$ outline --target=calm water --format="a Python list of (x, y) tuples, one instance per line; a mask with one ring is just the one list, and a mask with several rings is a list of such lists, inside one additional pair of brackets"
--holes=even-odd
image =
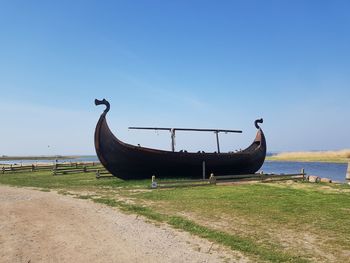
[[(326, 177), (331, 179), (335, 181), (345, 181), (345, 177), (347, 168), (347, 164), (331, 163), (307, 162), (287, 162), (265, 161), (264, 166), (260, 169), (266, 173), (298, 173), (303, 167), (308, 175), (316, 175), (322, 177)], [(35, 160), (37, 161), (29, 160), (13, 160), (9, 161), (0, 161), (0, 165), (3, 164), (13, 164), (17, 163), (28, 164), (39, 162), (40, 163), (53, 163), (53, 160)], [(98, 161), (97, 156), (86, 156), (74, 159), (70, 159), (58, 160), (59, 163), (64, 162), (79, 162), (94, 161)]]
[(303, 167), (307, 175), (316, 175), (321, 177), (325, 177), (331, 179), (335, 181), (345, 181), (346, 172), (347, 168), (347, 164), (343, 163), (339, 164), (340, 163), (331, 163), (309, 162), (294, 162), (266, 161), (261, 169), (261, 170), (267, 173), (298, 173)]

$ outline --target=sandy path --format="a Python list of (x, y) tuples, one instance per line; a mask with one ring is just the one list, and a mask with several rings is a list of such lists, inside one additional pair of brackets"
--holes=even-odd
[(143, 218), (132, 215), (123, 214), (119, 210), (91, 202), (93, 201), (75, 199), (71, 197), (59, 195), (52, 192), (44, 192), (28, 189), (0, 186), (0, 262), (77, 262), (195, 262), (244, 262), (248, 260), (238, 253), (234, 253), (210, 242), (193, 236), (187, 233), (175, 230), (165, 225), (157, 226), (146, 222)]

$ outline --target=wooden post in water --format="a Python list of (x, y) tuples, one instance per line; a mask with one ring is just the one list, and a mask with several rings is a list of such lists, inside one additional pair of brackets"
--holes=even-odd
[(346, 181), (347, 179), (350, 183), (350, 162), (348, 162), (348, 164), (346, 176)]

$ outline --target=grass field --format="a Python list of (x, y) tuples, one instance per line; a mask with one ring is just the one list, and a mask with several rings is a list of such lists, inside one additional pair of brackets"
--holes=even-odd
[(239, 250), (254, 261), (263, 262), (347, 262), (350, 256), (350, 189), (349, 185), (315, 184), (303, 183), (245, 184), (230, 186), (211, 186), (187, 188), (158, 189), (154, 190), (149, 189), (150, 180), (136, 181), (124, 181), (114, 178), (97, 180), (93, 173), (86, 173), (57, 176), (52, 176), (51, 172), (27, 172), (0, 175), (0, 183), (16, 186), (26, 186), (39, 188), (43, 191), (57, 190), (60, 194), (65, 194), (117, 207), (125, 211), (141, 215), (155, 222), (161, 222), (224, 245), (234, 250)]
[(345, 163), (350, 162), (350, 150), (342, 150), (338, 151), (324, 151), (302, 152), (285, 152), (270, 156), (269, 155), (266, 159), (268, 160), (275, 161), (294, 161), (317, 162), (328, 162)]

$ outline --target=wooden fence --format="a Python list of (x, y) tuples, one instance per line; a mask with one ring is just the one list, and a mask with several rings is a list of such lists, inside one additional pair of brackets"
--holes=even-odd
[(3, 166), (1, 169), (1, 173), (3, 174), (11, 172), (24, 172), (31, 171), (31, 172), (43, 170), (51, 170), (53, 166), (40, 166), (36, 165), (32, 164), (34, 165), (17, 166), (15, 165)]
[(43, 164), (37, 165), (39, 164), (23, 165), (5, 165), (1, 167), (0, 173), (4, 174), (7, 173), (25, 172), (46, 171), (53, 171), (62, 172), (66, 170), (80, 172), (84, 170), (84, 167), (86, 167), (86, 171), (91, 170), (93, 169), (94, 171), (100, 168), (101, 167), (102, 168), (101, 164), (98, 162), (84, 162), (86, 163), (78, 162), (70, 162), (68, 163)]
[(96, 172), (99, 170), (105, 169), (103, 167), (100, 163), (76, 163), (74, 164), (69, 166), (59, 165), (54, 165), (53, 169), (52, 170), (53, 175), (61, 175), (70, 174), (85, 173)]
[(275, 181), (292, 180), (296, 181), (297, 180), (305, 180), (306, 172), (305, 174), (304, 169), (302, 169), (300, 173), (290, 174), (271, 174), (259, 173), (253, 174), (237, 175), (217, 176), (213, 176), (213, 180), (214, 180), (216, 184), (225, 183), (246, 182), (252, 181), (269, 182)]
[(155, 176), (152, 176), (152, 181), (151, 188), (164, 188), (183, 187), (202, 186), (213, 185), (230, 184), (234, 183), (254, 181), (265, 182), (270, 182), (287, 180), (291, 180), (295, 181), (300, 180), (305, 180), (307, 176), (303, 168), (300, 173), (290, 174), (272, 174), (258, 173), (254, 174), (234, 175), (216, 176), (212, 173), (209, 179), (187, 180), (174, 180), (170, 181), (166, 180), (157, 180), (156, 182)]
[(109, 178), (116, 178), (111, 174), (104, 168), (103, 168), (101, 169), (96, 170), (96, 179)]
[(5, 165), (0, 168), (0, 174), (10, 173), (25, 172), (48, 171), (52, 171), (53, 176), (60, 175), (72, 174), (83, 173), (89, 173), (94, 172), (97, 179), (106, 178), (114, 178), (101, 164), (100, 162), (66, 162), (64, 163), (44, 164), (36, 165), (38, 164), (24, 165)]
[(165, 180), (159, 181), (153, 181), (151, 185), (151, 188), (164, 188), (183, 187), (189, 187), (202, 186), (206, 186), (211, 184), (211, 181), (208, 179), (201, 179), (197, 180), (179, 180), (169, 181)]

